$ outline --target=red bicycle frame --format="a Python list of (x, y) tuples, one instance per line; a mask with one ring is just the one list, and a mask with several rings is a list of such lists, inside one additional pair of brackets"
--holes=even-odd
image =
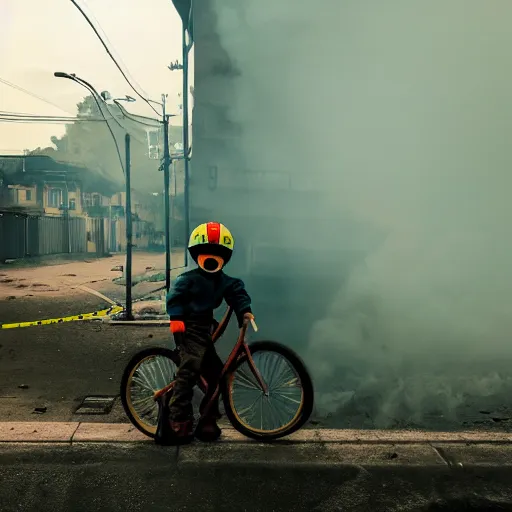
[[(208, 398), (207, 404), (202, 412), (201, 417), (207, 414), (212, 404), (217, 398), (220, 392), (220, 384), (227, 374), (232, 370), (234, 365), (240, 357), (247, 356), (247, 361), (250, 369), (264, 393), (268, 394), (268, 387), (261, 376), (254, 362), (248, 345), (245, 339), (247, 330), (250, 320), (244, 319), (237, 341), (225, 363), (218, 380), (213, 390), (209, 389), (206, 380), (201, 376), (199, 386)], [(216, 328), (212, 335), (212, 340), (214, 344), (224, 333), (233, 313), (233, 308), (229, 306), (221, 321)], [(157, 400), (170, 391), (174, 385), (174, 381), (168, 384), (168, 385), (154, 393), (154, 399)]]

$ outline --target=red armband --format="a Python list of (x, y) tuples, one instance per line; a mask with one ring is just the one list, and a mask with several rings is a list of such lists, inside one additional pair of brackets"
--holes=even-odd
[(173, 334), (176, 333), (181, 333), (185, 332), (185, 325), (183, 321), (177, 320), (171, 320), (170, 323), (170, 330)]

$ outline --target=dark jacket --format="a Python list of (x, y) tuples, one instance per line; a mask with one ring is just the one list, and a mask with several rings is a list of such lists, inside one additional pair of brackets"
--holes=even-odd
[(220, 306), (224, 299), (229, 306), (232, 306), (237, 317), (240, 327), (243, 321), (243, 315), (247, 312), (251, 312), (251, 300), (246, 290), (242, 280), (230, 277), (221, 271), (210, 275), (198, 268), (182, 274), (178, 277), (167, 295), (166, 302), (167, 312), (171, 320), (181, 320), (185, 322), (188, 320), (213, 318), (213, 311)]

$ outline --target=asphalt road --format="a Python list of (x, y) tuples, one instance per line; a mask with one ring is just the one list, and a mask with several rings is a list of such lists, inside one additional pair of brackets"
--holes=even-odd
[[(30, 421), (83, 421), (84, 417), (73, 414), (85, 396), (95, 395), (118, 396), (121, 375), (131, 355), (142, 348), (152, 345), (169, 345), (171, 341), (166, 327), (153, 327), (117, 326), (94, 322), (75, 322), (63, 324), (4, 330), (0, 330), (0, 415), (3, 420)], [(13, 300), (0, 301), (0, 318), (4, 323), (78, 314), (105, 308), (109, 305), (92, 295), (82, 293), (66, 297), (19, 297)], [(510, 403), (497, 402), (494, 396), (482, 396), (478, 402), (470, 402), (460, 421), (442, 422), (434, 417), (429, 424), (399, 425), (400, 428), (431, 428), (441, 430), (479, 428), (510, 431), (512, 427), (512, 410)], [(371, 418), (362, 407), (347, 408), (329, 417), (314, 418), (314, 426), (338, 428), (372, 428)], [(114, 407), (108, 415), (87, 416), (87, 421), (123, 422), (127, 419), (117, 399)], [(226, 335), (226, 339), (220, 340), (218, 348), (221, 356), (226, 356), (232, 346), (232, 338)], [(34, 413), (35, 408), (47, 408), (45, 413)]]
[[(97, 394), (113, 396), (118, 395), (121, 374), (131, 355), (138, 350), (154, 343), (169, 344), (168, 330), (164, 328), (116, 327), (97, 322), (74, 322), (56, 325), (0, 330), (0, 417), (4, 420), (44, 420), (69, 420), (84, 397)], [(0, 302), (0, 316), (11, 322), (70, 315), (101, 309), (108, 305), (90, 295), (80, 295), (74, 298), (54, 298), (50, 300), (31, 298)], [(126, 417), (117, 405), (107, 419), (103, 416), (88, 416), (88, 421), (126, 421)], [(33, 413), (35, 408), (46, 407), (46, 412), (41, 414)]]
[(389, 447), (342, 447), (338, 461), (315, 459), (308, 455), (323, 449), (314, 445), (303, 449), (292, 447), (224, 446), (221, 451), (209, 447), (165, 448), (145, 444), (24, 445), (4, 445), (0, 447), (0, 491), (2, 512), (119, 511), (149, 510), (153, 512), (173, 510), (178, 511), (199, 510), (217, 512), (330, 512), (348, 510), (356, 512), (461, 511), (501, 511), (512, 510), (510, 453), (501, 450), (491, 465), (474, 464), (460, 470), (435, 461), (429, 461), (414, 455), (418, 448), (402, 447), (413, 459), (388, 458)]

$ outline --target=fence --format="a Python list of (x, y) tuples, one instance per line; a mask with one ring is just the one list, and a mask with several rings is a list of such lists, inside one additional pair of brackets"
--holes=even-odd
[(9, 259), (18, 259), (26, 257), (68, 253), (82, 253), (87, 252), (86, 222), (84, 218), (39, 216), (34, 217), (19, 213), (5, 212), (0, 214), (0, 262)]
[[(18, 259), (29, 257), (58, 254), (81, 253), (95, 253), (101, 256), (107, 252), (121, 252), (126, 250), (125, 222), (124, 218), (110, 220), (106, 218), (84, 217), (31, 216), (25, 213), (0, 212), (0, 262), (9, 259)], [(164, 237), (163, 233), (156, 234), (151, 223), (143, 221), (133, 221), (133, 242), (137, 250), (142, 250), (161, 245), (163, 251)], [(185, 239), (184, 226), (183, 221), (172, 219), (171, 224), (172, 247), (180, 246)]]

